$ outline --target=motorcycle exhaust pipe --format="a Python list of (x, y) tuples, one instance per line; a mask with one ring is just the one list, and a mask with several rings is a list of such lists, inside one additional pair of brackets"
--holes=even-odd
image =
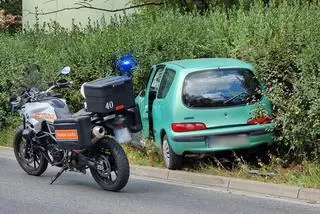
[(93, 142), (96, 142), (104, 137), (106, 133), (105, 128), (101, 126), (95, 126), (92, 131), (92, 133), (94, 137)]

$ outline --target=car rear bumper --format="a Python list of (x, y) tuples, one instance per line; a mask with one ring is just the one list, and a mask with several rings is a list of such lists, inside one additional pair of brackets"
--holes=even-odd
[[(219, 151), (231, 150), (238, 149), (249, 148), (257, 146), (261, 144), (272, 144), (274, 141), (273, 124), (268, 124), (266, 125), (256, 125), (227, 128), (211, 129), (193, 132), (183, 133), (171, 133), (170, 142), (172, 148), (175, 153), (181, 155), (187, 152), (190, 153), (207, 153)], [(211, 137), (218, 136), (245, 136), (245, 141), (238, 145), (231, 143), (227, 143), (216, 145), (209, 142)]]

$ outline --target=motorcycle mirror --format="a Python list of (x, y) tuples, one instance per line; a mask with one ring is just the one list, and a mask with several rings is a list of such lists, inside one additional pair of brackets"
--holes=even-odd
[(66, 75), (70, 73), (71, 71), (71, 67), (69, 66), (64, 67), (60, 72), (60, 75)]

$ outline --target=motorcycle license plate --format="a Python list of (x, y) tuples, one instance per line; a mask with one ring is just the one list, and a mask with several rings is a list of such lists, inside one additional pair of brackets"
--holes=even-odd
[(132, 139), (132, 138), (128, 129), (126, 128), (121, 128), (123, 129), (118, 129), (114, 130), (114, 133), (115, 137), (120, 144), (122, 144), (129, 143)]

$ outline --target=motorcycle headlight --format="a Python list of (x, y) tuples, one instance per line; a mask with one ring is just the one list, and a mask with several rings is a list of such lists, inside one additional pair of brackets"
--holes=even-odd
[(85, 98), (86, 98), (84, 91), (84, 87), (85, 83), (83, 84), (82, 85), (80, 91), (81, 95)]

